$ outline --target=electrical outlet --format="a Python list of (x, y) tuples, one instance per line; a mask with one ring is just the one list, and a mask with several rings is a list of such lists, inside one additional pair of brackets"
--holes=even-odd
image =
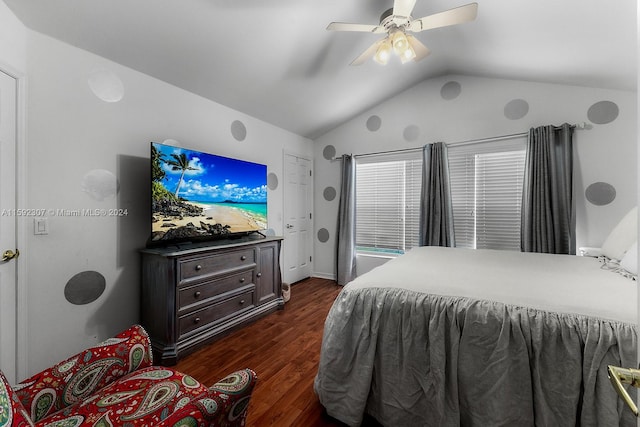
[(48, 218), (44, 217), (45, 218), (34, 218), (34, 235), (47, 235), (49, 230), (48, 222)]

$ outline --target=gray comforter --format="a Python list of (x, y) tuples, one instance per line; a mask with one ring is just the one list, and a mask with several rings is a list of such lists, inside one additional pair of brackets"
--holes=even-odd
[(385, 426), (520, 426), (635, 426), (635, 419), (616, 394), (607, 377), (607, 364), (629, 367), (636, 367), (636, 330), (632, 324), (576, 314), (564, 314), (474, 298), (442, 296), (391, 287), (355, 288), (347, 286), (337, 298), (326, 320), (319, 369), (313, 386), (328, 414), (352, 426), (359, 425), (366, 411)]

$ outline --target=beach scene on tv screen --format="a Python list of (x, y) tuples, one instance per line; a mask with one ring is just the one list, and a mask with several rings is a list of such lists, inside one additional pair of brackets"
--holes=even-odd
[(266, 165), (254, 163), (157, 143), (151, 143), (152, 192), (152, 241), (186, 240), (200, 238), (229, 236), (235, 234), (263, 230), (267, 229), (267, 200)]

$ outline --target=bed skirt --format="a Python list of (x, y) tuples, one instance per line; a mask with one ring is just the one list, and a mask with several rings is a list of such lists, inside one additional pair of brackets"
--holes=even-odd
[[(607, 376), (606, 368), (609, 364), (626, 367), (636, 367), (637, 336), (635, 325), (579, 315), (555, 313), (490, 301), (426, 294), (399, 288), (367, 288), (350, 290), (348, 285), (337, 298), (326, 320), (318, 372), (314, 382), (315, 391), (328, 414), (351, 426), (360, 425), (365, 411), (385, 426), (520, 426), (636, 426), (636, 419), (618, 397)], [(629, 390), (635, 400), (635, 389)]]

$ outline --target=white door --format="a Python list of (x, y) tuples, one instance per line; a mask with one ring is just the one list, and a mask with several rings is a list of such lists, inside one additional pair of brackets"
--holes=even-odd
[(284, 165), (285, 186), (284, 191), (284, 222), (283, 263), (283, 281), (287, 283), (293, 283), (311, 276), (312, 247), (311, 232), (312, 228), (311, 195), (312, 189), (311, 160), (293, 155), (285, 154)]
[(0, 368), (11, 383), (16, 381), (16, 352), (17, 344), (16, 327), (17, 299), (17, 260), (10, 255), (16, 252), (16, 234), (17, 216), (16, 210), (16, 123), (17, 83), (14, 78), (0, 71), (0, 255), (1, 259), (0, 264)]

